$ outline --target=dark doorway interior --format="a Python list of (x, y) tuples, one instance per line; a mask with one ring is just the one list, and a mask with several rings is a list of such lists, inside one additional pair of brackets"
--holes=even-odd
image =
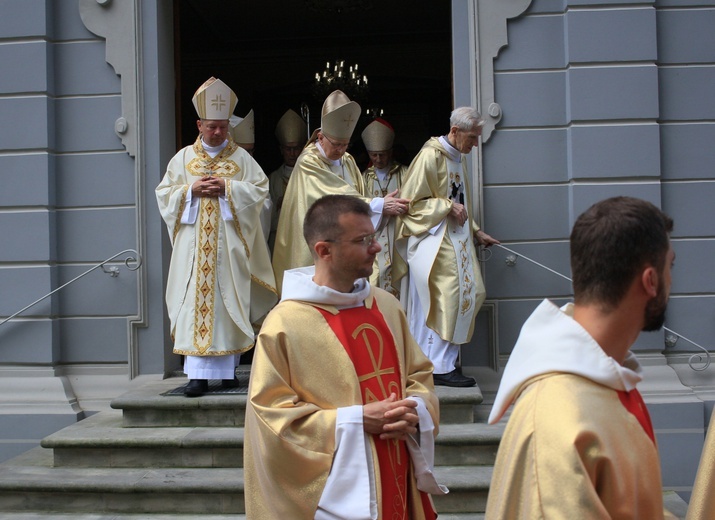
[(369, 89), (363, 99), (357, 99), (363, 109), (363, 115), (354, 134), (351, 151), (361, 167), (365, 166), (360, 132), (373, 118), (365, 113), (367, 108), (381, 109), (396, 131), (396, 147), (404, 163), (409, 161), (429, 136), (446, 133), (452, 102), (451, 31), (450, 1), (406, 0), (175, 0), (177, 95), (178, 147), (188, 145), (196, 139), (196, 116), (190, 100), (196, 88), (210, 76), (219, 77), (237, 93), (239, 99), (235, 114), (242, 117), (252, 108), (255, 113), (256, 151), (254, 156), (268, 174), (281, 163), (274, 132), (276, 121), (289, 107), (300, 113), (302, 103), (309, 107), (311, 131), (320, 124), (320, 112), (324, 98), (315, 92), (315, 75), (340, 58), (346, 65), (359, 64), (360, 75), (367, 76)]

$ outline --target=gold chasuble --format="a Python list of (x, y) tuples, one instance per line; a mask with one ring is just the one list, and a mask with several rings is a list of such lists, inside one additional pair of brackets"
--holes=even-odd
[(715, 511), (715, 414), (711, 414), (711, 417), (699, 463), (696, 477), (691, 498), (689, 502), (686, 520), (707, 520), (712, 518)]
[(340, 165), (335, 166), (323, 156), (314, 141), (307, 145), (297, 160), (286, 189), (284, 196), (273, 248), (273, 266), (277, 287), (280, 293), (284, 270), (313, 265), (313, 260), (309, 249), (303, 237), (302, 228), (304, 216), (315, 201), (326, 195), (340, 194), (356, 196), (369, 203), (370, 198), (365, 196), (363, 177), (352, 156), (346, 152), (340, 160)]
[[(214, 356), (236, 354), (253, 347), (254, 337), (253, 324), (263, 317), (278, 300), (266, 242), (259, 221), (259, 215), (268, 194), (268, 180), (256, 162), (232, 140), (216, 157), (212, 158), (204, 151), (200, 136), (194, 144), (179, 151), (170, 162), (165, 175), (155, 192), (160, 211), (168, 229), (173, 248), (167, 283), (166, 301), (175, 353), (194, 356)], [(222, 198), (199, 197), (194, 221), (183, 222), (187, 194), (194, 182), (208, 175), (223, 178), (227, 187)]]
[(572, 302), (560, 308), (545, 299), (524, 323), (503, 374), (489, 418), (489, 424), (497, 424), (512, 407), (496, 457), (486, 509), (486, 519), (639, 519), (658, 520), (672, 517), (663, 507), (663, 491), (657, 446), (648, 410), (636, 386), (642, 381), (642, 368), (633, 352), (627, 352), (621, 363), (608, 355), (582, 325), (573, 318), (575, 306)]
[[(399, 401), (403, 398), (401, 384), (401, 378), (397, 354), (392, 336), (376, 306), (377, 312), (371, 312), (362, 307), (343, 310), (336, 315), (320, 309), (321, 313), (345, 349), (355, 367), (356, 374), (360, 383), (363, 404), (384, 400), (394, 393)], [(381, 513), (383, 519), (408, 520), (415, 517), (409, 512), (408, 489), (410, 462), (408, 450), (404, 441), (396, 440), (382, 440), (376, 435), (372, 435), (376, 457), (376, 472), (378, 476), (379, 488), (378, 503), (382, 504)], [(430, 514), (425, 517), (435, 519), (428, 496), (420, 492), (423, 507)]]
[[(392, 262), (395, 234), (396, 217), (383, 215), (383, 222), (387, 222), (378, 231), (376, 238), (382, 248), (381, 252), (376, 256), (372, 275), (370, 277), (370, 283), (390, 292), (399, 299), (399, 291), (392, 285)], [(407, 167), (397, 162), (392, 162), (386, 179), (380, 180), (373, 166), (364, 171), (366, 193), (370, 196), (383, 198), (388, 194), (401, 187), (403, 179), (407, 171)]]
[(434, 519), (431, 498), (418, 490), (412, 463), (404, 442), (380, 441), (379, 436), (363, 434), (368, 446), (357, 449), (351, 445), (336, 446), (337, 409), (350, 407), (385, 398), (394, 392), (398, 397), (417, 396), (423, 400), (436, 426), (439, 420), (439, 405), (431, 383), (432, 366), (411, 337), (406, 320), (396, 299), (384, 291), (371, 287), (363, 307), (339, 310), (334, 306), (294, 300), (282, 300), (267, 317), (259, 335), (253, 362), (246, 415), (244, 461), (246, 511), (250, 520), (313, 520), (338, 450), (347, 450), (355, 459), (371, 455), (381, 520), (401, 518), (416, 520)]
[[(434, 137), (427, 141), (411, 164), (401, 189), (401, 196), (411, 200), (408, 213), (396, 221), (396, 243), (392, 267), (392, 282), (396, 290), (401, 290), (401, 298), (406, 298), (407, 289), (399, 284), (409, 273), (417, 289), (428, 328), (438, 333), (443, 340), (458, 344), (468, 343), (472, 336), (475, 318), (486, 296), (475, 248), (473, 234), (479, 229), (475, 222), (465, 159), (453, 161), (439, 140)], [(464, 204), (469, 217), (464, 226), (458, 226), (449, 216), (454, 201)]]
[(552, 373), (533, 378), (525, 384), (510, 417), (498, 451), (486, 511), (486, 518), (503, 519), (561, 518), (568, 519), (652, 519), (673, 518), (663, 508), (659, 460), (649, 416), (638, 390), (617, 391), (574, 374)]

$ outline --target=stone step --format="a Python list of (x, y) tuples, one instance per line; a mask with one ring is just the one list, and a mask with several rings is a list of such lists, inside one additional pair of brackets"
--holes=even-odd
[[(160, 381), (152, 382), (128, 392), (114, 399), (111, 404), (111, 408), (123, 411), (123, 423), (125, 427), (196, 427), (205, 426), (218, 427), (243, 426), (247, 395), (239, 393), (211, 394), (196, 398), (188, 398), (181, 395), (162, 395), (186, 383), (186, 377), (173, 377)], [(438, 386), (436, 392), (440, 401), (440, 424), (474, 423), (474, 408), (482, 402), (483, 397), (479, 387), (465, 388), (454, 388)]]
[(41, 442), (41, 447), (53, 450), (54, 467), (155, 468), (242, 468), (244, 430), (240, 427), (176, 427), (154, 428), (123, 428), (122, 412), (110, 411), (96, 414), (45, 438)]
[(435, 466), (494, 466), (499, 445), (505, 428), (505, 424), (489, 425), (482, 423), (473, 423), (469, 424), (441, 424), (435, 444)]
[(237, 514), (244, 513), (242, 471), (235, 469), (139, 469), (117, 468), (60, 468), (16, 467), (11, 470), (0, 470), (0, 511), (33, 511), (80, 512), (95, 511), (125, 513)]
[[(51, 450), (38, 448), (0, 465), (0, 512), (34, 512), (81, 513), (153, 514), (216, 515), (244, 514), (243, 489), (243, 471), (237, 468), (73, 468), (53, 467)], [(450, 488), (450, 494), (434, 498), (438, 512), (461, 514), (483, 512), (492, 471), (490, 467), (444, 466), (434, 469), (439, 482)]]
[[(244, 520), (242, 470), (236, 469), (175, 470), (104, 468), (106, 469), (52, 468), (52, 450), (37, 448), (0, 465), (0, 517), (9, 520), (43, 520), (49, 518), (87, 520), (186, 520), (190, 519), (213, 520), (237, 519)], [(438, 481), (448, 486), (451, 492), (447, 495), (434, 497), (435, 505), (440, 515), (440, 520), (473, 520), (482, 519), (492, 473), (492, 467), (443, 466), (434, 468)], [(684, 518), (688, 506), (676, 493), (664, 492), (665, 505), (679, 518)]]
[[(109, 411), (96, 414), (43, 439), (40, 446), (53, 450), (53, 463), (55, 467), (123, 467), (130, 468), (149, 467), (160, 468), (179, 467), (202, 468), (233, 468), (242, 467), (244, 432), (242, 427), (198, 427), (130, 428), (123, 427), (122, 413), (118, 411)], [(435, 449), (435, 465), (492, 465), (494, 461), (504, 425), (490, 426), (479, 423), (467, 424), (447, 424), (441, 426)]]
[(462, 514), (469, 513), (481, 513), (485, 511), (487, 498), (493, 470), (492, 466), (440, 466), (434, 468), (434, 473), (439, 483), (445, 485), (449, 488), (449, 493), (441, 496), (433, 496), (435, 507), (442, 520), (442, 513)]
[(244, 416), (247, 398), (246, 394), (228, 394), (210, 395), (194, 398), (189, 398), (179, 395), (161, 395), (186, 383), (186, 378), (173, 377), (160, 381), (151, 382), (138, 388), (131, 390), (111, 401), (111, 408), (123, 411), (123, 426), (128, 427), (227, 427), (244, 426)]

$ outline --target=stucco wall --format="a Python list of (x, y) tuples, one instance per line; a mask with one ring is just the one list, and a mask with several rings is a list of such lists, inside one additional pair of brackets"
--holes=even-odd
[[(677, 256), (666, 326), (711, 349), (715, 330), (715, 282), (708, 258), (713, 258), (715, 215), (715, 152), (712, 145), (715, 129), (715, 2), (686, 0), (613, 2), (534, 0), (525, 15), (508, 23), (509, 44), (495, 60), (495, 93), (505, 115), (483, 150), (485, 229), (510, 247), (570, 277), (567, 239), (574, 219), (593, 202), (614, 195), (630, 195), (653, 201), (676, 219), (672, 242)], [(687, 494), (697, 467), (707, 417), (705, 405), (685, 388), (666, 365), (645, 388), (657, 433), (664, 470), (664, 486)], [(497, 249), (486, 265), (488, 295), (498, 309), (499, 352), (503, 363), (514, 344), (523, 321), (544, 296), (561, 301), (571, 295), (570, 283), (520, 258), (512, 268), (505, 264), (506, 252)], [(682, 380), (695, 373), (683, 363), (694, 347), (680, 338), (674, 347), (665, 347), (665, 332), (642, 334), (634, 348), (645, 356), (664, 350), (667, 357), (681, 363)], [(699, 383), (713, 385), (712, 367), (701, 374)]]
[[(715, 96), (709, 86), (715, 85), (714, 5), (712, 1), (631, 2), (627, 3), (534, 0), (525, 15), (508, 23), (509, 44), (495, 60), (495, 90), (505, 116), (484, 149), (485, 228), (509, 246), (569, 276), (567, 239), (573, 219), (595, 201), (613, 195), (632, 195), (652, 201), (674, 217), (676, 224), (673, 240), (677, 259), (667, 325), (697, 342), (707, 343), (715, 331), (715, 275), (705, 265), (713, 253), (713, 238), (715, 155), (713, 151)], [(532, 264), (519, 260), (514, 268), (505, 265), (503, 252), (497, 249), (486, 267), (489, 298), (499, 301), (500, 354), (508, 354), (524, 316), (543, 297), (561, 297), (570, 295), (570, 284)], [(637, 348), (664, 348), (663, 333), (642, 335)], [(679, 341), (673, 351), (694, 349)]]
[[(1, 0), (0, 5), (0, 62), (6, 72), (0, 79), (0, 184), (0, 234), (3, 246), (0, 250), (0, 317), (12, 314), (103, 260), (124, 249), (137, 247), (135, 162), (114, 132), (114, 122), (121, 113), (120, 78), (107, 62), (105, 41), (89, 32), (83, 24), (76, 1), (32, 0)], [(87, 403), (86, 411), (107, 405), (116, 389), (111, 376), (127, 381), (128, 341), (128, 318), (137, 314), (138, 274), (121, 267), (118, 278), (95, 271), (0, 328), (0, 461), (35, 446), (43, 437), (83, 417), (83, 408), (78, 405), (82, 392), (81, 376), (69, 366), (93, 367), (84, 374), (91, 378), (103, 373), (92, 385), (91, 398), (105, 403)]]
[[(3, 188), (0, 193), (0, 222), (4, 245), (0, 254), (0, 284), (6, 297), (0, 299), (0, 314), (9, 315), (115, 253), (136, 246), (134, 164), (112, 129), (121, 109), (120, 82), (112, 67), (106, 63), (104, 41), (91, 34), (81, 22), (76, 2), (6, 0), (2, 2), (3, 25), (0, 29), (0, 59), (9, 73), (0, 77), (0, 116), (6, 123), (0, 131), (0, 172)], [(136, 274), (125, 271), (114, 279), (98, 270), (0, 328), (0, 363), (127, 363), (127, 317), (137, 313)]]

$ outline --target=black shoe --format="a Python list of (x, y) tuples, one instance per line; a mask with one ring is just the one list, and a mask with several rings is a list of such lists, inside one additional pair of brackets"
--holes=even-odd
[(185, 388), (184, 392), (185, 396), (190, 397), (198, 397), (202, 395), (208, 391), (208, 381), (200, 379), (191, 379)]
[(240, 387), (240, 383), (237, 377), (234, 377), (234, 379), (223, 379), (221, 383), (222, 388), (236, 388)]
[(465, 376), (458, 371), (458, 369), (457, 369), (445, 374), (433, 374), (434, 385), (439, 385), (453, 387), (471, 387), (476, 385), (476, 380), (471, 377)]

